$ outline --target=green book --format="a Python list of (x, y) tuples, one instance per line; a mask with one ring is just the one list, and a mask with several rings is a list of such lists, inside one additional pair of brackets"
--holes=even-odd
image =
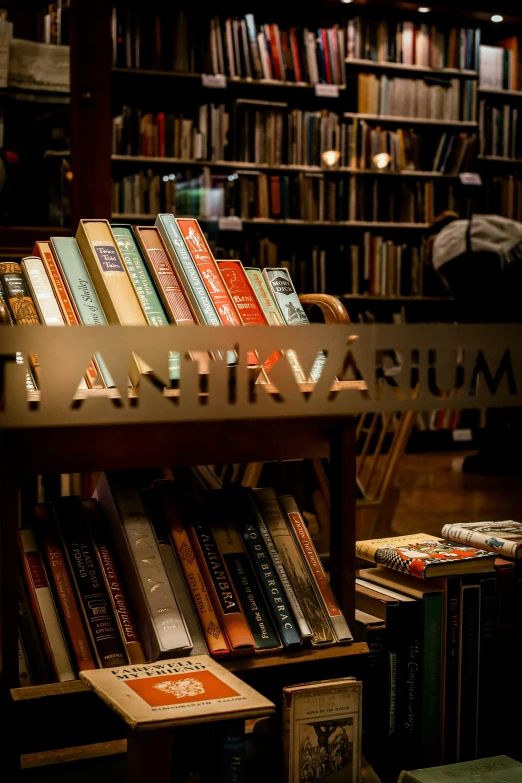
[[(73, 237), (51, 237), (51, 243), (70, 295), (73, 299), (82, 325), (106, 325), (107, 321), (77, 243)], [(97, 352), (95, 356), (99, 369), (107, 388), (115, 387), (115, 384), (103, 359)]]
[[(124, 262), (133, 286), (140, 301), (148, 323), (153, 326), (163, 326), (169, 324), (169, 320), (155, 288), (154, 283), (130, 225), (120, 224), (111, 224), (111, 229), (122, 254)], [(170, 352), (169, 357), (169, 377), (171, 381), (180, 379), (180, 357), (178, 352)]]
[(440, 781), (450, 780), (454, 783), (474, 783), (478, 781), (485, 783), (522, 783), (522, 764), (506, 756), (501, 755), (493, 757), (463, 762), (442, 766), (437, 766), (426, 769), (419, 769), (412, 771), (402, 771), (399, 776), (398, 783), (440, 783)]

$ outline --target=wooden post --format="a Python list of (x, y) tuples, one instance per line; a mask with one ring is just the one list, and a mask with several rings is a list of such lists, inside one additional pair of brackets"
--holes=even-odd
[(331, 438), (330, 468), (331, 472), (330, 550), (330, 575), (332, 587), (349, 625), (353, 624), (355, 609), (355, 506), (356, 501), (355, 418), (350, 416), (345, 423), (334, 431)]
[(112, 45), (110, 32), (111, 28), (111, 3), (107, 0), (72, 0), (70, 33), (71, 51), (71, 144), (73, 183), (72, 228), (74, 232), (80, 218), (110, 218), (111, 204), (111, 91)]

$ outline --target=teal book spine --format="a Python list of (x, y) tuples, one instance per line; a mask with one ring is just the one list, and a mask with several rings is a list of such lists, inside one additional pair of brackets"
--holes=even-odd
[(433, 766), (440, 763), (441, 749), (441, 698), (442, 676), (442, 640), (443, 618), (443, 593), (434, 593), (424, 595), (423, 606), (423, 643), (422, 686), (421, 763), (425, 766)]
[[(169, 320), (157, 293), (154, 284), (131, 227), (129, 225), (111, 224), (111, 228), (121, 253), (132, 284), (139, 299), (148, 324), (154, 326), (163, 326), (169, 324)], [(178, 352), (170, 352), (169, 357), (169, 380), (175, 381), (180, 379), (180, 356)]]
[[(107, 321), (75, 238), (69, 237), (52, 237), (51, 240), (61, 269), (83, 325), (106, 325)], [(109, 388), (114, 387), (115, 384), (101, 355), (95, 354), (96, 361), (105, 384)]]
[(221, 748), (221, 773), (218, 779), (219, 783), (244, 783), (245, 779), (245, 722), (241, 719), (232, 719), (234, 720), (222, 721), (217, 726), (219, 747)]

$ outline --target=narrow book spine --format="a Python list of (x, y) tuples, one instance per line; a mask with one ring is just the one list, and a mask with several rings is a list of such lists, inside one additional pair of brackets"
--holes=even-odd
[(146, 660), (132, 614), (112, 551), (112, 544), (108, 539), (107, 529), (102, 518), (96, 501), (92, 500), (82, 500), (93, 544), (104, 579), (105, 584), (119, 629), (121, 637), (129, 663), (134, 664), (144, 663)]
[(33, 684), (33, 681), (24, 647), (22, 638), (20, 632), (18, 632), (18, 662), (19, 684), (19, 688)]
[(478, 686), (480, 631), (480, 586), (463, 584), (461, 591), (461, 664), (459, 684), (459, 762), (472, 760), (476, 758), (477, 750), (478, 717)]
[(213, 605), (195, 553), (177, 508), (171, 483), (166, 481), (157, 481), (154, 485), (161, 499), (169, 528), (172, 541), (190, 591), (195, 609), (198, 614), (201, 626), (211, 655), (217, 658), (228, 656), (231, 651)]
[(351, 632), (333, 594), (322, 565), (306, 526), (293, 497), (289, 496), (280, 496), (278, 500), (285, 512), (300, 548), (309, 568), (311, 576), (315, 579), (322, 603), (332, 626), (338, 641), (354, 641)]
[[(3, 290), (4, 298), (13, 321), (17, 325), (36, 325), (40, 323), (36, 309), (25, 282), (20, 265), (12, 262), (1, 262), (0, 267), (0, 286)], [(29, 354), (29, 363), (37, 385), (39, 380), (39, 360), (37, 354)]]
[(275, 629), (269, 612), (243, 544), (242, 537), (231, 521), (223, 491), (219, 490), (210, 490), (203, 493), (204, 502), (206, 506), (211, 528), (222, 560), (235, 587), (246, 621), (254, 639), (256, 652), (280, 650), (282, 646)]
[(27, 585), (30, 593), (31, 601), (47, 654), (48, 660), (57, 681), (62, 682), (76, 679), (67, 648), (40, 552), (32, 531), (27, 529), (21, 529), (18, 535), (19, 546)]
[(94, 552), (92, 542), (84, 518), (81, 500), (75, 496), (61, 497), (53, 506), (73, 579), (79, 596), (85, 620), (92, 642), (98, 665), (103, 668), (125, 665), (127, 661), (122, 645), (112, 608)]
[(443, 616), (443, 602), (441, 593), (433, 593), (424, 595), (423, 606), (423, 617), (424, 623), (422, 647), (423, 651), (422, 674), (422, 696), (421, 749), (422, 758), (421, 766), (434, 766), (440, 763), (441, 741), (441, 710), (442, 648)]
[(30, 603), (23, 577), (18, 568), (17, 570), (18, 627), (22, 638), (25, 653), (28, 659), (30, 671), (34, 684), (46, 684), (50, 682), (49, 670), (43, 645), (43, 641), (37, 627)]
[(244, 783), (245, 779), (245, 722), (241, 719), (219, 721), (218, 728), (219, 736), (218, 745), (221, 749), (221, 773), (219, 777), (220, 783)]
[(91, 653), (88, 639), (66, 565), (64, 554), (58, 534), (54, 526), (50, 511), (46, 506), (37, 506), (35, 510), (40, 534), (58, 599), (62, 611), (62, 615), (67, 629), (70, 642), (79, 671), (97, 668)]
[(446, 599), (446, 629), (445, 672), (444, 717), (444, 764), (456, 763), (458, 758), (458, 683), (460, 663), (460, 578), (450, 576), (447, 580)]
[(22, 260), (21, 267), (25, 275), (28, 287), (42, 324), (49, 326), (64, 325), (64, 320), (42, 261), (39, 257), (27, 257)]

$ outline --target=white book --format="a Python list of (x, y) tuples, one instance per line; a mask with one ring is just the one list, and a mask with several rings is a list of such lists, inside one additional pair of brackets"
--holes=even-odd
[(268, 80), (272, 78), (272, 70), (270, 61), (268, 55), (265, 36), (263, 32), (259, 32), (257, 36), (258, 45), (263, 75), (263, 78)]
[(20, 264), (24, 273), (27, 283), (41, 322), (48, 326), (61, 326), (65, 325), (65, 321), (55, 297), (52, 287), (41, 258), (31, 256), (23, 259)]

